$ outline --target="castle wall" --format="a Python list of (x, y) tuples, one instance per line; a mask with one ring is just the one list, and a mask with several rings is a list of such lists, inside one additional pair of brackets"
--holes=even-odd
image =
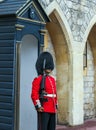
[[(53, 48), (54, 48), (55, 58), (59, 59), (56, 63), (56, 74), (57, 84), (61, 86), (61, 91), (65, 89), (67, 85), (67, 93), (65, 90), (63, 94), (59, 93), (60, 91), (58, 90), (59, 100), (61, 97), (60, 95), (62, 95), (62, 101), (60, 100), (60, 106), (58, 111), (64, 110), (62, 109), (62, 104), (64, 100), (68, 101), (68, 105), (66, 102), (65, 105), (67, 105), (68, 110), (64, 109), (66, 111), (62, 111), (59, 117), (58, 116), (59, 122), (59, 123), (66, 122), (65, 120), (67, 120), (70, 125), (78, 125), (84, 123), (84, 119), (93, 118), (96, 116), (96, 115), (94, 116), (96, 109), (96, 105), (95, 103), (96, 99), (95, 84), (96, 80), (95, 65), (95, 59), (96, 55), (95, 54), (95, 50), (94, 45), (95, 47), (94, 36), (89, 36), (89, 35), (92, 29), (96, 22), (96, 15), (95, 17), (96, 11), (96, 1), (84, 0), (79, 1), (77, 0), (38, 0), (41, 4), (45, 11), (52, 21), (50, 22), (56, 22), (54, 18), (50, 16), (53, 12), (58, 21), (57, 26), (60, 26), (62, 31), (62, 36), (64, 35), (65, 36), (65, 40), (58, 36), (58, 32), (59, 31), (55, 30), (55, 35), (54, 32), (52, 37), (51, 31), (52, 33), (52, 29), (49, 33), (50, 37), (53, 39), (53, 36), (54, 40), (52, 40)], [(87, 71), (87, 75), (85, 76), (83, 72), (84, 72), (83, 67), (83, 55), (85, 46), (88, 39), (89, 39), (88, 54), (87, 60), (88, 62)], [(60, 45), (56, 44), (54, 44), (58, 39), (61, 40), (62, 44), (63, 44), (61, 48), (60, 49)], [(61, 77), (57, 76), (57, 72), (59, 75), (63, 75)], [(46, 28), (50, 30), (50, 27)], [(65, 55), (65, 49), (67, 53)], [(60, 61), (60, 57), (64, 57), (61, 59)], [(88, 101), (88, 98), (90, 98), (90, 101)], [(67, 63), (66, 60), (66, 56), (67, 58)], [(65, 67), (66, 69), (66, 74), (65, 71)], [(65, 46), (64, 44), (66, 44), (66, 48)], [(61, 60), (63, 64), (61, 64)], [(64, 94), (66, 95), (64, 98)], [(93, 35), (93, 33), (90, 34)], [(62, 47), (62, 52), (61, 50)], [(59, 53), (58, 55), (56, 54)], [(65, 66), (66, 63), (66, 68)]]

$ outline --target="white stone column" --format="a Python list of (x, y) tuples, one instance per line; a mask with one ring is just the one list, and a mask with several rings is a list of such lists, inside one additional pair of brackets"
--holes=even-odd
[[(69, 91), (69, 124), (73, 126), (76, 125), (84, 124), (83, 123), (84, 121), (83, 114), (84, 116), (83, 112), (84, 114), (83, 109), (83, 52), (79, 50), (82, 50), (79, 45), (77, 47), (77, 45), (75, 46), (74, 44), (74, 52), (71, 52), (71, 58), (70, 62), (71, 60), (70, 69), (70, 76)], [(79, 44), (81, 43), (77, 43), (75, 44)]]

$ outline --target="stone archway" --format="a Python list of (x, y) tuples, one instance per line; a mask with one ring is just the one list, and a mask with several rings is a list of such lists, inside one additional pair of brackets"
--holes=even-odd
[[(69, 119), (70, 125), (76, 125), (81, 124), (84, 122), (84, 118), (83, 113), (84, 115), (83, 102), (83, 64), (83, 50), (87, 40), (91, 38), (88, 38), (89, 33), (92, 28), (92, 27), (96, 22), (95, 7), (95, 3), (91, 3), (91, 6), (87, 8), (87, 14), (86, 11), (86, 6), (85, 8), (86, 2), (82, 1), (78, 3), (79, 2), (70, 2), (65, 4), (65, 2), (63, 1), (50, 1), (44, 0), (46, 1), (40, 0), (39, 0), (42, 4), (44, 8), (48, 15), (52, 13), (53, 11), (58, 10), (61, 20), (62, 18), (63, 24), (60, 26), (63, 26), (62, 29), (63, 31), (63, 28), (67, 28), (67, 33), (68, 31), (69, 39), (71, 40), (71, 44), (69, 47), (69, 43), (70, 43), (67, 39), (70, 52), (70, 57), (69, 57), (72, 64), (70, 65), (72, 66), (70, 70), (72, 70), (70, 74), (71, 75), (72, 75), (69, 81), (71, 81), (71, 83), (70, 87), (71, 87), (73, 91), (72, 90), (69, 96), (70, 98), (69, 104), (70, 108), (69, 113)], [(76, 10), (74, 10), (75, 6), (71, 6), (75, 4), (78, 5), (78, 9), (77, 7)], [(71, 27), (71, 31), (66, 27), (69, 26)], [(68, 23), (67, 22), (69, 23), (65, 26), (64, 25), (64, 23)], [(79, 61), (78, 64), (76, 64), (77, 59)], [(78, 75), (77, 77), (77, 72), (79, 72)], [(79, 81), (79, 85), (77, 85), (78, 83)], [(78, 90), (76, 89), (77, 87), (78, 89)], [(90, 16), (87, 15), (89, 15), (90, 13)], [(72, 46), (73, 48), (70, 47)], [(94, 58), (94, 53), (93, 56)], [(78, 23), (77, 21), (78, 19)], [(73, 38), (72, 36), (73, 34)], [(76, 65), (74, 65), (75, 63)], [(72, 4), (69, 4), (70, 3)], [(91, 10), (91, 13), (90, 12)], [(76, 13), (73, 13), (74, 12)], [(66, 36), (66, 33), (65, 34)], [(90, 40), (89, 41), (90, 43)], [(96, 106), (95, 107), (96, 109)], [(76, 117), (78, 118), (75, 118)]]
[[(85, 71), (84, 76), (84, 80), (83, 78), (84, 82), (84, 120), (90, 119), (95, 117), (95, 102), (94, 98), (95, 92), (94, 94), (95, 90), (95, 88), (94, 84), (95, 86), (94, 79), (95, 81), (94, 76), (94, 71), (95, 73), (94, 68), (94, 60), (93, 56), (92, 47), (90, 45), (91, 40), (90, 42), (88, 39), (85, 47), (86, 56), (85, 54), (86, 58), (85, 56), (86, 65), (88, 66), (84, 67), (84, 73)], [(91, 37), (90, 36), (89, 34), (89, 37), (90, 38), (93, 38)]]
[(55, 13), (54, 12), (49, 15), (49, 16), (51, 20), (51, 22), (49, 23), (47, 23), (46, 27), (48, 31), (51, 38), (55, 54), (56, 62), (56, 76), (57, 86), (58, 100), (59, 108), (58, 106), (57, 122), (59, 124), (64, 124), (68, 123), (68, 115), (69, 105), (68, 107), (69, 95), (68, 89), (69, 85), (68, 83), (69, 77), (69, 53), (67, 45), (66, 39), (59, 22), (57, 18), (56, 17)]
[[(92, 111), (94, 115), (93, 114), (92, 118), (95, 117), (96, 117), (96, 35), (95, 37), (96, 31), (96, 25), (95, 23), (91, 30), (89, 34), (88, 39), (92, 52), (93, 56), (93, 63), (94, 71), (93, 69), (94, 76), (92, 80), (94, 81), (93, 85), (91, 86), (92, 88), (93, 93), (94, 103), (93, 101), (94, 109)], [(92, 60), (92, 59), (91, 58), (91, 60)], [(92, 109), (92, 106), (91, 107)]]

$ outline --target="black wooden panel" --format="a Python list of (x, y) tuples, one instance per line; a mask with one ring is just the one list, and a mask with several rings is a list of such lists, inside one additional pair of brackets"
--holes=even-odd
[[(5, 95), (6, 96), (5, 100), (8, 100), (7, 99), (7, 96), (12, 96), (12, 89), (4, 89), (0, 88), (0, 96), (4, 96)], [(4, 103), (5, 102), (7, 101), (4, 101)]]
[[(13, 24), (14, 22), (12, 23), (11, 20), (13, 19), (9, 19), (10, 22), (6, 21), (5, 23), (4, 19), (0, 19), (0, 25), (4, 25), (2, 26), (0, 26), (0, 130), (13, 130), (14, 124), (13, 122), (14, 118), (14, 112), (13, 114), (14, 108), (13, 104), (14, 102), (14, 95), (13, 91), (14, 83), (13, 84), (14, 80), (14, 65), (13, 67), (14, 61), (14, 43), (15, 31), (15, 27), (11, 26), (10, 27), (11, 23)], [(8, 23), (10, 23), (9, 26), (8, 25), (7, 27)]]
[[(4, 27), (9, 26), (13, 27), (14, 26), (15, 28), (16, 20), (16, 16), (12, 16), (14, 15), (10, 16), (12, 15), (8, 16), (10, 17), (6, 16), (8, 17), (4, 16), (2, 17), (1, 15), (0, 20), (0, 27)], [(1, 4), (0, 6), (1, 8)]]
[[(2, 94), (1, 92), (0, 98), (0, 102), (8, 103), (12, 103), (12, 97), (10, 96), (1, 96)], [(12, 91), (12, 90), (11, 89), (11, 91)], [(12, 95), (12, 94), (11, 93), (11, 95)]]
[(13, 82), (13, 75), (0, 75), (0, 82)]
[(14, 39), (14, 33), (0, 33), (0, 38), (1, 40), (5, 39), (3, 40), (9, 40), (7, 39), (12, 40)]
[(0, 102), (0, 109), (7, 110), (12, 110), (13, 106), (12, 108), (13, 105), (9, 103), (4, 103)]
[[(0, 26), (4, 26), (7, 25), (8, 26), (13, 25), (11, 26), (15, 25), (16, 21), (15, 22), (16, 18), (13, 22), (11, 18), (10, 18), (8, 19), (8, 18), (5, 20), (0, 19)], [(4, 18), (5, 18), (5, 17), (4, 16)], [(9, 20), (10, 19), (10, 22)], [(1, 22), (1, 20), (2, 20), (2, 21)], [(6, 21), (7, 21), (7, 22), (6, 23)]]
[(7, 89), (12, 89), (13, 87), (13, 82), (0, 82), (0, 88)]
[(13, 130), (12, 126), (13, 125), (9, 124), (0, 123), (0, 130)]
[(0, 38), (0, 47), (13, 47), (14, 45), (14, 40), (13, 39), (11, 40), (4, 40), (6, 39), (2, 40)]
[(0, 47), (0, 54), (12, 54), (14, 52), (14, 48), (12, 47)]
[(11, 75), (13, 74), (13, 68), (0, 68), (0, 75), (8, 75), (6, 74)]
[(1, 4), (2, 6), (1, 7), (5, 5), (6, 6), (10, 5), (11, 8), (13, 5), (17, 6), (15, 5), (22, 7), (20, 6), (26, 2), (26, 0), (18, 1), (20, 0), (8, 0), (6, 1)]
[[(8, 61), (0, 61), (0, 68), (12, 68), (13, 66), (13, 61), (9, 61), (11, 60)], [(1, 59), (3, 60), (3, 58)], [(8, 59), (8, 58), (7, 57), (7, 59)]]
[(0, 9), (0, 15), (5, 14), (16, 14), (16, 11), (25, 4), (26, 0), (8, 0), (6, 1), (2, 3), (1, 2)]
[(8, 117), (12, 117), (12, 113), (13, 115), (12, 111), (8, 110), (6, 110), (0, 109), (0, 116)]
[(0, 26), (0, 33), (3, 33), (10, 32), (10, 33), (15, 31), (15, 26), (8, 26), (4, 25), (6, 26)]
[(14, 59), (14, 55), (12, 54), (0, 54), (0, 61), (13, 61)]
[(0, 117), (0, 123), (12, 124), (12, 118), (1, 116)]

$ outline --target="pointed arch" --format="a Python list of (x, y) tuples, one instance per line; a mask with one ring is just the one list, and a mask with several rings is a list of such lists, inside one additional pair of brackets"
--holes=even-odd
[(88, 39), (89, 34), (92, 28), (96, 23), (96, 14), (91, 20), (89, 23), (84, 35), (82, 43), (84, 43), (85, 43), (85, 44), (82, 45), (84, 45), (83, 48), (84, 50), (86, 43), (87, 39)]
[(52, 1), (54, 2), (51, 2), (47, 8), (45, 10), (48, 16), (53, 12), (54, 12), (59, 22), (64, 34), (67, 41), (68, 47), (70, 52), (71, 50), (72, 52), (72, 47), (71, 43), (73, 43), (70, 41), (73, 41), (73, 38), (71, 30), (66, 18), (64, 14), (56, 1)]
[(86, 30), (84, 42), (85, 40), (85, 43), (87, 39), (88, 41), (89, 42), (92, 53), (92, 56), (90, 62), (93, 62), (93, 68), (91, 64), (90, 68), (91, 66), (91, 70), (93, 74), (93, 78), (92, 82), (93, 80), (93, 85), (90, 86), (93, 88), (93, 92), (94, 98), (93, 97), (94, 111), (93, 116), (95, 116), (96, 118), (96, 35), (95, 37), (96, 33), (96, 15), (95, 15), (90, 22), (89, 25)]
[(69, 122), (68, 120), (69, 116), (69, 103), (68, 105), (69, 99), (69, 93), (70, 83), (72, 83), (68, 81), (70, 81), (70, 73), (68, 72), (72, 72), (70, 70), (71, 67), (70, 67), (72, 60), (72, 56), (70, 55), (73, 49), (72, 48), (72, 43), (73, 39), (71, 31), (68, 23), (65, 16), (64, 15), (62, 11), (58, 5), (56, 1), (53, 1), (45, 10), (51, 21), (50, 23), (47, 23), (46, 28), (47, 28), (52, 41), (53, 47), (55, 52), (56, 62), (56, 70), (57, 88), (59, 100), (59, 111), (57, 117), (58, 124), (59, 123), (65, 124)]

